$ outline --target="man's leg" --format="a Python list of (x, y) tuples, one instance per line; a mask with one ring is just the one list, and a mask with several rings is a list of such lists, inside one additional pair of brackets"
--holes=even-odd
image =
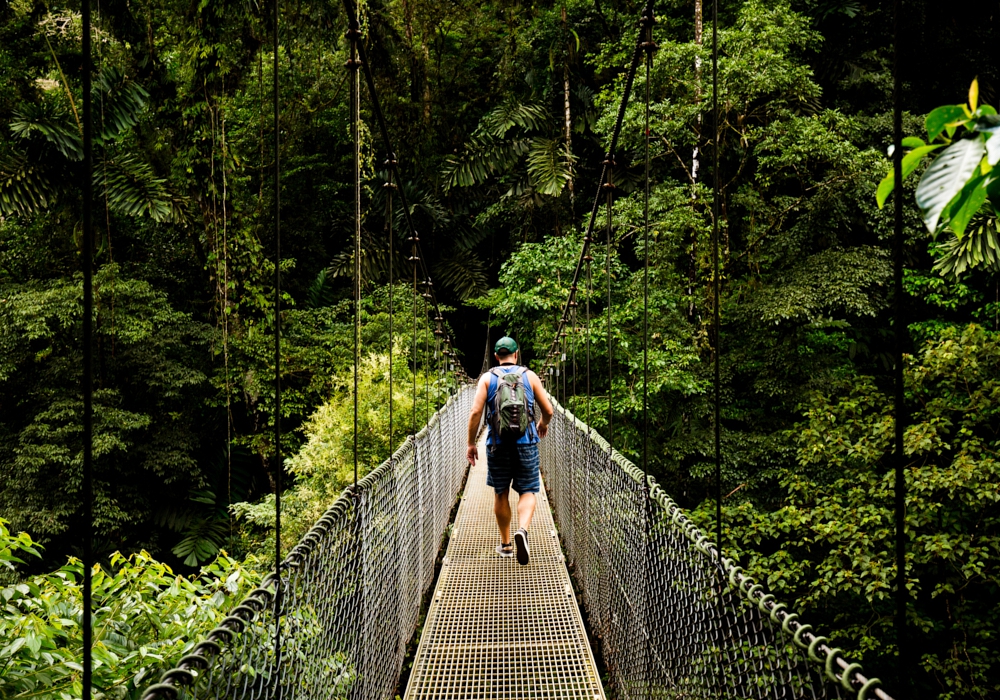
[[(528, 492), (520, 494), (517, 508), (519, 519), (519, 527), (526, 531), (529, 529), (536, 505), (536, 493)], [(508, 506), (508, 513), (509, 515), (509, 504)], [(510, 519), (508, 515), (508, 524)]]
[[(500, 494), (495, 494), (494, 511), (501, 536), (501, 544), (511, 544), (510, 526), (512, 515), (509, 500), (509, 489)], [(521, 506), (519, 501), (518, 509), (519, 517), (521, 512)]]

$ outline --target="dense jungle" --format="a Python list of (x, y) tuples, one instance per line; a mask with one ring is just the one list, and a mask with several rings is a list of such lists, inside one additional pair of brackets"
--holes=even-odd
[[(344, 10), (338, 2), (280, 1), (279, 93), (273, 94), (272, 6), (251, 0), (98, 0), (94, 14), (95, 450), (96, 601), (108, 622), (99, 639), (95, 684), (107, 698), (129, 698), (177, 659), (273, 566), (275, 491), (282, 471), (286, 551), (351, 481), (355, 371), (359, 383), (361, 472), (375, 468), (463, 379), (444, 370), (428, 307), (411, 293), (405, 213), (414, 219), (460, 367), (474, 379), (497, 337), (514, 335), (531, 367), (541, 370), (577, 264), (642, 7), (636, 0), (368, 0), (361, 4), (362, 34), (398, 159), (409, 212), (386, 200), (385, 154), (366, 93), (361, 100), (362, 256), (354, 258), (353, 158)], [(566, 343), (571, 357), (553, 390), (558, 400), (605, 433), (612, 415), (615, 447), (636, 462), (643, 453), (643, 346), (648, 342), (648, 469), (696, 521), (715, 532), (712, 363), (721, 360), (722, 511), (725, 547), (774, 592), (884, 679), (897, 673), (894, 625), (892, 202), (903, 199), (909, 625), (917, 661), (912, 698), (1000, 699), (1000, 186), (990, 171), (1000, 157), (999, 5), (963, 8), (906, 0), (900, 28), (905, 181), (892, 192), (892, 4), (858, 0), (719, 0), (718, 171), (714, 173), (710, 2), (656, 0), (655, 52), (649, 79), (640, 70), (616, 151), (614, 215), (598, 217), (588, 310)], [(81, 14), (74, 0), (5, 0), (0, 6), (0, 646), (0, 698), (80, 697), (82, 257)], [(951, 142), (982, 145), (940, 207), (922, 200), (917, 182)], [(281, 268), (283, 460), (274, 460), (274, 273)], [(650, 226), (644, 228), (643, 102), (650, 93)], [(354, 369), (353, 270), (362, 269), (361, 356)], [(281, 256), (275, 258), (272, 179), (281, 162)], [(712, 269), (713, 183), (718, 182), (721, 272)], [(643, 337), (643, 269), (649, 263), (649, 336)], [(721, 320), (718, 348), (711, 333), (716, 290)], [(274, 152), (274, 99), (280, 109), (280, 151)], [(585, 387), (586, 331), (593, 373)]]

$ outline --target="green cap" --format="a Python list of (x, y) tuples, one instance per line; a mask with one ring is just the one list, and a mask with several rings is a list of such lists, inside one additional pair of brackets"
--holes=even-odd
[(496, 342), (494, 349), (495, 354), (500, 355), (508, 355), (506, 354), (517, 352), (518, 346), (516, 342), (511, 338), (506, 336)]

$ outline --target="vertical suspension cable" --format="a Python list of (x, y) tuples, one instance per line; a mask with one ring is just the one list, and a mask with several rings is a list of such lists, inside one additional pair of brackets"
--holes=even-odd
[(607, 278), (607, 302), (606, 306), (607, 326), (608, 382), (608, 405), (607, 418), (608, 424), (607, 437), (610, 447), (614, 448), (613, 395), (613, 355), (612, 332), (612, 285), (611, 262), (612, 239), (613, 235), (612, 228), (614, 177), (613, 170), (615, 163), (612, 153), (605, 163), (607, 167), (607, 180), (603, 185), (606, 190), (606, 263), (605, 270)]
[(82, 66), (83, 172), (83, 366), (82, 376), (83, 410), (83, 454), (82, 495), (84, 507), (84, 524), (82, 639), (83, 666), (82, 681), (83, 687), (82, 700), (90, 700), (92, 693), (92, 671), (93, 667), (92, 646), (93, 628), (92, 607), (92, 569), (94, 564), (93, 543), (93, 320), (93, 251), (94, 247), (92, 203), (93, 195), (92, 86), (91, 9), (90, 0), (82, 0)]
[[(429, 355), (429, 346), (430, 320), (428, 310), (428, 300), (430, 296), (430, 291), (425, 291), (422, 295), (424, 299), (424, 303), (425, 339), (424, 347), (425, 351), (425, 364)], [(425, 385), (424, 389), (425, 401), (425, 424), (429, 422), (430, 412), (430, 379), (429, 362), (425, 371)], [(431, 286), (428, 278), (425, 282), (427, 289)]]
[(571, 324), (573, 336), (573, 341), (571, 353), (572, 355), (572, 370), (573, 374), (572, 383), (572, 393), (575, 399), (577, 395), (577, 344), (578, 339), (577, 324), (577, 308), (578, 304), (575, 298), (575, 284), (571, 289), (571, 294), (574, 296), (570, 302), (571, 320)]
[(894, 259), (894, 353), (895, 357), (894, 386), (894, 447), (895, 477), (894, 482), (896, 589), (895, 623), (899, 648), (899, 683), (905, 690), (912, 681), (910, 669), (906, 616), (907, 593), (906, 586), (906, 561), (905, 505), (906, 491), (903, 443), (906, 416), (903, 357), (906, 329), (904, 315), (903, 264), (903, 197), (900, 53), (899, 48), (901, 8), (901, 0), (895, 0), (893, 24), (893, 168), (896, 187), (894, 194), (894, 233), (893, 237)]
[(586, 304), (585, 308), (586, 328), (586, 392), (587, 396), (586, 417), (586, 422), (588, 426), (588, 435), (591, 431), (591, 404), (592, 400), (591, 391), (591, 297), (593, 292), (592, 279), (592, 265), (593, 257), (589, 254), (589, 249), (592, 238), (588, 235), (585, 240), (588, 251), (584, 259), (586, 266)]
[[(281, 257), (280, 238), (280, 150), (279, 82), (279, 0), (273, 0), (273, 90), (274, 168), (273, 184), (274, 194), (273, 210), (275, 239), (274, 283), (275, 287), (274, 335), (275, 393), (274, 433), (275, 453), (275, 535), (275, 621), (275, 657), (276, 669), (281, 667), (281, 635), (280, 614), (282, 602), (281, 559), (281, 499), (283, 484), (282, 473), (283, 469), (281, 451), (281, 289), (280, 261)], [(281, 692), (279, 684), (277, 691), (279, 699)]]
[(649, 0), (642, 18), (644, 35), (641, 47), (645, 52), (644, 138), (644, 181), (643, 224), (644, 228), (643, 303), (643, 468), (644, 481), (643, 485), (645, 506), (646, 569), (644, 573), (646, 644), (646, 696), (651, 699), (652, 689), (652, 661), (651, 634), (649, 634), (650, 578), (649, 563), (654, 555), (652, 549), (652, 506), (649, 485), (648, 443), (649, 435), (648, 385), (649, 309), (649, 241), (651, 234), (649, 219), (650, 169), (650, 87), (653, 52), (656, 46), (653, 40), (653, 27), (655, 22), (652, 9), (652, 0)]
[(720, 621), (725, 624), (722, 572), (723, 568), (722, 553), (723, 549), (721, 463), (720, 389), (721, 382), (720, 359), (721, 352), (720, 335), (721, 321), (720, 298), (719, 205), (719, 149), (720, 145), (718, 91), (718, 0), (713, 0), (712, 68), (713, 80), (713, 236), (713, 307), (714, 347), (714, 385), (713, 406), (716, 509), (716, 544), (718, 561), (717, 570), (720, 578), (718, 584), (718, 602)]
[(356, 490), (358, 478), (358, 435), (360, 351), (361, 297), (361, 215), (360, 190), (360, 98), (358, 47), (360, 29), (356, 14), (349, 17), (349, 26), (347, 34), (350, 44), (350, 56), (347, 62), (350, 85), (351, 130), (353, 142), (354, 247), (353, 276), (354, 315), (353, 324), (353, 360), (354, 366), (353, 381), (353, 483)]
[(389, 242), (388, 263), (389, 317), (389, 345), (388, 349), (389, 365), (389, 447), (390, 451), (394, 450), (395, 443), (393, 438), (394, 402), (394, 379), (393, 366), (394, 344), (394, 289), (393, 285), (394, 251), (393, 206), (393, 190), (395, 186), (393, 180), (393, 166), (395, 162), (394, 154), (390, 154), (386, 164), (388, 168), (388, 179), (385, 186), (387, 194), (386, 221)]
[(411, 248), (411, 255), (409, 259), (412, 265), (412, 390), (411, 434), (416, 437), (417, 393), (417, 267), (419, 260), (417, 249), (418, 238), (415, 232), (410, 236)]

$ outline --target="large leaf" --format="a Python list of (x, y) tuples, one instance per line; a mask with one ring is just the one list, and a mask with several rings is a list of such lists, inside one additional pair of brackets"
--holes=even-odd
[[(902, 175), (904, 180), (910, 175), (920, 162), (925, 155), (943, 146), (943, 144), (929, 145), (924, 144), (916, 147), (905, 155), (902, 161)], [(877, 195), (877, 203), (879, 208), (882, 208), (888, 196), (894, 190), (894, 169), (890, 169), (889, 173), (885, 177), (878, 186)], [(906, 146), (907, 139), (904, 139), (903, 145)]]
[(468, 249), (454, 249), (449, 254), (439, 257), (434, 266), (433, 271), (434, 278), (444, 285), (452, 288), (458, 296), (462, 300), (484, 295), (489, 289), (485, 267), (481, 258)]
[(448, 157), (442, 172), (445, 190), (455, 187), (465, 187), (484, 183), (492, 176), (500, 174), (509, 169), (529, 150), (530, 141), (523, 139), (501, 141), (490, 137), (476, 138), (466, 144), (464, 153), (456, 157)]
[(483, 117), (477, 130), (480, 134), (487, 134), (496, 138), (504, 138), (512, 128), (519, 127), (526, 130), (533, 130), (541, 128), (551, 116), (543, 106), (527, 103), (507, 102), (495, 108)]
[(925, 123), (928, 135), (928, 140), (932, 141), (945, 130), (947, 126), (965, 118), (965, 111), (961, 105), (946, 105), (935, 109), (926, 116)]
[(987, 197), (988, 176), (978, 175), (967, 183), (958, 196), (952, 200), (943, 213), (942, 218), (956, 235), (961, 239), (969, 222), (985, 202)]
[(976, 170), (982, 158), (985, 148), (982, 138), (977, 136), (976, 138), (959, 140), (947, 147), (933, 162), (924, 173), (916, 190), (916, 201), (921, 210), (925, 224), (932, 233), (937, 231), (942, 211), (963, 188)]

